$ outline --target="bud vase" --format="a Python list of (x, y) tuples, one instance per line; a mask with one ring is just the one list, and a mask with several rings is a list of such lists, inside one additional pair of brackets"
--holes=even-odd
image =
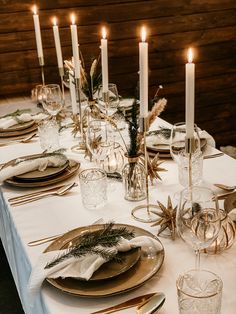
[(123, 182), (125, 191), (125, 195), (124, 198), (129, 201), (138, 201), (142, 200), (146, 198), (146, 182), (145, 171), (144, 167), (139, 161), (139, 156), (135, 156), (129, 157), (128, 155), (128, 162), (124, 167), (122, 173)]

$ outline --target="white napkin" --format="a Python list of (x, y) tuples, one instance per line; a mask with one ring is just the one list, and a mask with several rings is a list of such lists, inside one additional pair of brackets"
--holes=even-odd
[(34, 115), (30, 113), (22, 113), (21, 115), (17, 116), (17, 119), (11, 116), (3, 117), (5, 118), (0, 118), (0, 128), (3, 129), (7, 129), (10, 127), (19, 123), (18, 121), (22, 122), (20, 123), (27, 122), (32, 121), (32, 120), (36, 121), (36, 122), (44, 119), (48, 117), (49, 116), (43, 113), (35, 114)]
[(12, 177), (13, 176), (19, 175), (25, 173), (36, 170), (44, 171), (47, 167), (59, 167), (64, 165), (67, 160), (67, 158), (63, 155), (61, 155), (57, 154), (59, 155), (54, 155), (48, 156), (32, 159), (26, 160), (19, 158), (16, 161), (16, 165), (10, 165), (6, 167), (3, 167), (0, 171), (0, 183), (7, 179)]
[[(48, 269), (44, 268), (47, 264), (52, 261), (63, 253), (69, 250), (62, 250), (60, 251), (53, 251), (42, 254), (39, 258), (38, 261), (34, 267), (31, 274), (28, 285), (28, 289), (30, 296), (33, 299), (40, 290), (40, 288), (45, 278), (71, 277), (84, 279), (89, 280), (92, 276), (95, 271), (103, 264), (107, 261), (99, 255), (91, 254), (87, 254), (86, 256), (78, 258), (73, 257), (66, 259), (62, 262)], [(123, 238), (118, 246), (108, 249), (117, 252), (124, 252), (136, 247), (150, 248), (150, 246), (155, 253), (163, 249), (162, 248), (159, 242), (153, 238), (145, 236), (141, 236), (128, 240)]]

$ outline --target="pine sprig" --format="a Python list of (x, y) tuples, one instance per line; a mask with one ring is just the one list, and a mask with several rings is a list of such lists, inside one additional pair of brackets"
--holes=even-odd
[(132, 107), (131, 117), (131, 121), (127, 122), (129, 123), (129, 131), (130, 143), (128, 151), (128, 156), (137, 156), (139, 148), (138, 141), (138, 128), (137, 109), (137, 103), (135, 102)]
[(4, 118), (9, 117), (17, 118), (19, 116), (24, 113), (28, 113), (32, 111), (29, 109), (17, 109), (17, 110), (11, 113), (5, 115), (1, 117), (0, 118)]
[(119, 244), (122, 238), (129, 239), (133, 238), (135, 234), (131, 231), (128, 231), (126, 227), (118, 228), (113, 229), (115, 223), (108, 223), (110, 224), (105, 224), (103, 229), (95, 230), (97, 231), (89, 232), (85, 233), (79, 237), (78, 237), (76, 245), (70, 248), (64, 253), (60, 255), (55, 259), (51, 262), (46, 265), (44, 269), (48, 269), (54, 266), (71, 257), (77, 258), (93, 253), (102, 256), (105, 260), (109, 261), (110, 260), (114, 260), (119, 261), (119, 257), (117, 255), (115, 251), (109, 249)]

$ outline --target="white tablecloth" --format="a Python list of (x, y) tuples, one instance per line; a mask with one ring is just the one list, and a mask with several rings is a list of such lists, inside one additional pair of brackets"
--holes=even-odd
[[(163, 291), (166, 295), (166, 301), (159, 314), (173, 314), (178, 313), (176, 286), (176, 279), (180, 273), (194, 267), (194, 252), (179, 238), (174, 241), (168, 238), (160, 237), (165, 249), (165, 259), (161, 270), (141, 287), (127, 293), (111, 297), (97, 299), (76, 297), (63, 293), (46, 283), (43, 285), (41, 295), (36, 301), (34, 308), (31, 308), (27, 293), (27, 282), (33, 266), (39, 256), (49, 244), (32, 247), (26, 246), (29, 241), (65, 232), (77, 227), (90, 224), (101, 217), (106, 221), (113, 220), (118, 223), (126, 223), (139, 226), (156, 234), (157, 228), (144, 223), (140, 223), (132, 219), (130, 213), (132, 208), (138, 204), (124, 200), (123, 184), (116, 182), (109, 192), (108, 202), (103, 209), (92, 211), (87, 210), (82, 206), (79, 187), (70, 194), (60, 197), (50, 197), (31, 203), (16, 207), (11, 207), (7, 201), (9, 197), (16, 196), (29, 191), (2, 185), (2, 193), (0, 199), (0, 234), (25, 313), (30, 314), (41, 314), (45, 313), (56, 314), (74, 313), (87, 314), (99, 309), (110, 306), (135, 296), (156, 291)], [(236, 286), (236, 244), (220, 255), (204, 255), (201, 262), (203, 267), (216, 273), (222, 278), (224, 286), (223, 291), (222, 314), (236, 314), (236, 300), (235, 296)], [(211, 187), (213, 183), (222, 183), (232, 185), (236, 183), (236, 161), (225, 155), (217, 158), (204, 160), (204, 184)], [(167, 160), (162, 164), (169, 171), (161, 173), (162, 181), (158, 181), (154, 186), (150, 187), (150, 202), (156, 204), (157, 199), (165, 204), (169, 194), (172, 198), (173, 203), (177, 205), (178, 201), (174, 196), (176, 192), (183, 188), (178, 184), (177, 165), (171, 160)], [(1, 163), (23, 155), (41, 152), (38, 141), (26, 144), (16, 144), (0, 148)], [(61, 134), (61, 146), (70, 148), (74, 143), (67, 131)], [(123, 310), (122, 313), (135, 313), (134, 309)], [(217, 152), (214, 148), (208, 147), (207, 153)], [(82, 154), (81, 157), (82, 168), (86, 167)], [(29, 107), (30, 101), (23, 106)], [(164, 124), (159, 118), (157, 123)], [(10, 108), (4, 108), (8, 113)], [(1, 115), (5, 112), (1, 108)]]

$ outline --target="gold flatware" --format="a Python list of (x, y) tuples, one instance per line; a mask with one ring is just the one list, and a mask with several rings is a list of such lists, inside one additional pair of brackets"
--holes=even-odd
[(219, 157), (224, 155), (224, 153), (222, 152), (218, 152), (220, 153), (217, 153), (209, 155), (203, 156), (203, 159), (207, 159)]
[[(59, 234), (43, 238), (28, 242), (28, 246), (35, 246), (39, 245), (55, 240), (65, 234), (66, 233), (61, 233)], [(100, 218), (94, 222), (93, 223), (92, 225), (99, 224), (99, 223), (103, 223), (103, 218)]]
[(59, 189), (67, 186), (69, 184), (65, 184), (61, 185), (53, 186), (53, 187), (38, 191), (37, 191), (30, 193), (14, 197), (8, 199), (9, 202), (26, 199), (34, 196), (38, 196), (42, 194), (42, 193), (51, 192), (55, 191)]
[(165, 301), (165, 297), (164, 293), (157, 293), (154, 295), (149, 299), (138, 306), (136, 313), (139, 314), (150, 314), (155, 313), (161, 308)]
[(215, 186), (226, 191), (232, 191), (236, 189), (236, 186), (230, 186), (222, 184), (214, 184)]
[(155, 295), (155, 293), (151, 293), (144, 295), (133, 298), (124, 302), (118, 304), (114, 306), (91, 313), (92, 314), (107, 314), (115, 312), (120, 310), (129, 308), (146, 303), (149, 299)]
[(17, 206), (21, 205), (38, 200), (43, 198), (47, 196), (51, 196), (56, 195), (61, 196), (65, 194), (71, 189), (76, 186), (78, 186), (78, 184), (74, 182), (74, 183), (69, 184), (62, 187), (54, 191), (50, 191), (39, 194), (40, 195), (31, 196), (27, 198), (22, 199), (13, 201), (9, 201), (12, 207), (13, 206)]

